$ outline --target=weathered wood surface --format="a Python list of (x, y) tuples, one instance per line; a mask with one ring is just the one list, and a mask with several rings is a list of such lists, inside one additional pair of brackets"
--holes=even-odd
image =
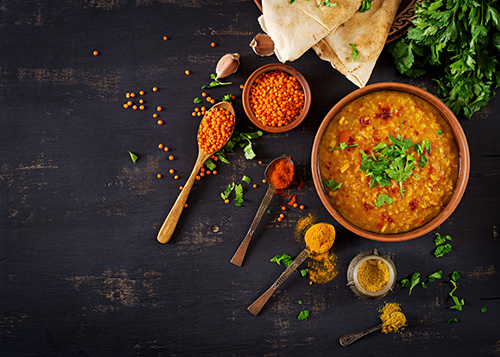
[[(310, 51), (292, 65), (306, 75), (314, 96), (309, 116), (300, 127), (286, 134), (266, 135), (254, 143), (258, 159), (268, 162), (284, 153), (293, 156), (299, 174), (305, 181), (305, 189), (295, 192), (306, 210), (289, 210), (283, 223), (276, 220), (282, 197), (276, 197), (257, 230), (242, 269), (228, 263), (245, 234), (267, 187), (260, 182), (265, 167), (244, 159), (241, 149), (228, 156), (232, 164), (218, 166), (219, 174), (196, 182), (171, 243), (160, 245), (155, 236), (196, 160), (196, 134), (199, 118), (192, 118), (193, 100), (214, 71), (216, 62), (225, 53), (240, 52), (242, 64), (229, 87), (207, 91), (218, 100), (226, 93), (240, 94), (239, 86), (256, 67), (276, 61), (275, 57), (259, 58), (247, 44), (259, 30), (257, 19), (259, 12), (253, 1), (106, 0), (54, 1), (5, 0), (0, 4), (0, 355), (5, 356), (189, 356), (212, 355), (230, 356), (341, 355), (500, 355), (500, 250), (498, 237), (500, 186), (500, 101), (498, 97), (471, 120), (460, 119), (470, 143), (472, 165), (469, 185), (458, 209), (437, 231), (453, 236), (453, 251), (444, 258), (433, 258), (433, 234), (409, 242), (385, 244), (356, 237), (338, 225), (323, 208), (313, 186), (310, 171), (310, 152), (315, 132), (326, 113), (338, 100), (356, 88)], [(399, 301), (410, 322), (403, 334), (373, 334), (345, 349), (338, 344), (339, 336), (377, 324), (380, 301), (359, 300), (346, 285), (347, 263), (359, 252), (376, 248), (393, 256), (401, 278), (418, 271), (424, 275), (442, 269), (446, 275), (457, 269), (462, 275), (456, 295), (466, 300), (463, 312), (450, 311), (448, 278), (425, 289), (416, 288), (411, 296), (399, 287), (385, 301)], [(338, 231), (335, 247), (339, 274), (331, 283), (310, 286), (307, 278), (292, 277), (277, 291), (257, 318), (245, 310), (284, 270), (268, 260), (277, 254), (297, 255), (303, 248), (292, 238), (296, 220), (310, 212), (335, 225)], [(433, 84), (427, 79), (413, 80), (397, 75), (387, 52), (382, 53), (370, 83), (385, 81), (407, 82), (434, 92)], [(258, 189), (246, 188), (244, 206), (224, 205), (219, 195), (227, 184), (247, 174), (260, 184)], [(126, 92), (145, 90), (146, 111), (123, 110)], [(160, 116), (166, 123), (159, 127), (151, 116), (157, 104), (165, 108)], [(301, 309), (311, 310), (309, 321), (296, 320)], [(247, 124), (239, 97), (235, 102), (236, 113)], [(140, 160), (133, 165), (126, 151), (138, 153)], [(174, 167), (181, 178), (176, 182), (166, 170)], [(168, 154), (156, 148), (160, 142), (172, 148)], [(446, 322), (455, 316), (461, 321), (453, 325)], [(155, 178), (160, 171), (166, 178)]]

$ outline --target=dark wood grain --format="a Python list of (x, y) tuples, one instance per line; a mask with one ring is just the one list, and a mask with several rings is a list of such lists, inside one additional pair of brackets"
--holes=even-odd
[[(315, 132), (331, 106), (356, 88), (310, 51), (291, 64), (307, 78), (313, 97), (310, 114), (298, 128), (284, 134), (266, 134), (254, 143), (257, 160), (246, 161), (240, 148), (228, 155), (229, 165), (217, 164), (218, 174), (196, 182), (172, 239), (166, 246), (156, 242), (156, 235), (196, 160), (199, 117), (192, 117), (193, 99), (202, 94), (201, 85), (208, 84), (218, 59), (225, 53), (240, 52), (241, 64), (230, 86), (206, 91), (218, 101), (228, 92), (237, 95), (234, 104), (243, 131), (250, 123), (243, 114), (239, 87), (257, 67), (278, 61), (273, 57), (259, 58), (248, 45), (258, 30), (259, 10), (252, 1), (102, 0), (89, 1), (7, 0), (0, 5), (0, 347), (0, 356), (268, 356), (395, 355), (500, 355), (498, 325), (500, 306), (499, 248), (500, 101), (498, 97), (470, 120), (460, 119), (471, 148), (471, 177), (459, 209), (436, 231), (453, 236), (453, 251), (443, 258), (433, 258), (433, 234), (403, 243), (379, 243), (354, 236), (336, 223), (323, 207), (313, 187), (310, 169), (310, 152)], [(379, 324), (378, 310), (384, 302), (359, 300), (346, 285), (346, 270), (350, 260), (359, 252), (375, 249), (392, 256), (401, 278), (418, 271), (423, 275), (442, 269), (446, 277), (424, 288), (415, 288), (411, 296), (399, 286), (384, 301), (398, 301), (409, 322), (402, 334), (373, 334), (344, 349), (337, 340), (343, 334)], [(328, 284), (310, 285), (308, 278), (293, 274), (272, 297), (257, 318), (245, 310), (284, 269), (268, 260), (283, 252), (296, 257), (304, 247), (293, 239), (296, 220), (310, 213), (336, 226), (337, 277)], [(306, 210), (288, 209), (283, 223), (276, 220), (286, 199), (276, 195), (254, 235), (242, 269), (228, 262), (246, 233), (267, 186), (261, 182), (266, 163), (283, 154), (292, 156), (305, 189), (292, 191)], [(370, 82), (394, 81), (409, 83), (436, 92), (430, 77), (416, 80), (398, 76), (386, 51), (376, 65)], [(223, 203), (219, 195), (230, 182), (239, 181), (245, 173), (259, 186), (256, 190), (245, 184), (245, 201), (242, 207)], [(448, 274), (456, 270), (462, 274), (456, 294), (467, 302), (462, 313), (450, 310)], [(145, 111), (122, 108), (126, 92), (145, 91)], [(152, 115), (159, 104), (165, 108), (159, 115), (166, 123), (159, 127)], [(300, 310), (311, 310), (308, 321), (296, 320)], [(128, 150), (140, 156), (136, 164), (131, 163)], [(181, 178), (175, 181), (167, 171), (173, 167)], [(160, 142), (172, 149), (167, 153), (156, 148)], [(455, 317), (461, 321), (452, 325), (446, 322)]]

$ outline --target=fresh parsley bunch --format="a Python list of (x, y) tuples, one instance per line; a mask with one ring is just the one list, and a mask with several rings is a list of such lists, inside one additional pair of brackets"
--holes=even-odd
[(456, 114), (463, 113), (467, 118), (487, 104), (490, 98), (494, 96), (494, 88), (500, 87), (500, 70), (498, 60), (500, 56), (500, 15), (498, 9), (500, 5), (499, 0), (428, 0), (415, 5), (416, 10), (413, 24), (406, 36), (395, 44), (390, 50), (394, 58), (396, 67), (400, 73), (415, 77), (419, 76), (430, 70), (437, 74), (438, 93), (443, 99), (446, 105)]

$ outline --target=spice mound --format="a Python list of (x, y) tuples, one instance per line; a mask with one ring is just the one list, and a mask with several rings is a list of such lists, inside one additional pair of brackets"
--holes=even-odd
[(273, 185), (278, 189), (284, 189), (290, 186), (293, 180), (294, 174), (294, 164), (284, 159), (277, 161), (272, 168), (270, 175), (270, 180)]
[(390, 277), (389, 269), (386, 264), (382, 261), (377, 259), (371, 259), (362, 263), (358, 269), (357, 276), (358, 281), (362, 288), (370, 292), (377, 292), (383, 290), (386, 286), (389, 281)]
[(334, 243), (335, 237), (335, 230), (333, 226), (329, 224), (325, 223), (319, 223), (314, 225), (309, 228), (305, 235), (305, 241), (306, 245), (310, 248), (312, 253), (324, 253), (328, 251)]
[(252, 111), (258, 120), (264, 125), (276, 127), (281, 127), (289, 124), (298, 118), (304, 106), (305, 100), (304, 90), (296, 77), (280, 70), (276, 70), (263, 73), (255, 80), (250, 89), (249, 101)]
[(220, 150), (231, 136), (235, 120), (233, 114), (226, 110), (221, 108), (215, 108), (207, 112), (200, 125), (198, 135), (198, 144), (202, 151), (207, 154), (211, 154)]
[(382, 332), (384, 333), (397, 332), (401, 329), (406, 325), (406, 319), (405, 315), (401, 311), (399, 303), (387, 303), (378, 311), (381, 313), (380, 318), (383, 324)]

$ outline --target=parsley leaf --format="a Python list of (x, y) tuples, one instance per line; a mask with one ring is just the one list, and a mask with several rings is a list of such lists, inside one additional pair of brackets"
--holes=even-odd
[(333, 7), (337, 6), (337, 3), (332, 2), (329, 0), (321, 0), (318, 5), (319, 8), (322, 4), (323, 5), (327, 7)]
[(232, 94), (226, 94), (222, 99), (222, 101), (224, 101), (228, 102), (232, 104)]
[(300, 270), (300, 273), (302, 277), (306, 276), (308, 272), (308, 268)]
[(361, 12), (365, 12), (371, 9), (372, 1), (373, 0), (363, 0), (361, 5), (358, 11)]
[(234, 189), (236, 185), (233, 181), (233, 183), (231, 183), (226, 187), (225, 191), (221, 193), (221, 198), (224, 200), (226, 200)]
[(434, 252), (435, 257), (443, 257), (444, 255), (445, 254), (451, 252), (452, 248), (453, 247), (449, 244), (444, 244), (437, 247), (436, 248)]
[(340, 149), (341, 150), (346, 150), (344, 149), (358, 146), (358, 144), (354, 144), (348, 145), (346, 141), (345, 143), (340, 143), (338, 147), (335, 147), (331, 148), (328, 150), (329, 152)]
[(298, 304), (301, 304), (302, 306), (303, 303), (301, 299), (300, 301), (299, 299)]
[(241, 184), (237, 184), (234, 189), (236, 196), (234, 201), (235, 201), (236, 206), (241, 206), (243, 202), (243, 188)]
[(460, 321), (456, 318), (451, 318), (453, 319), (449, 319), (448, 322), (449, 323), (454, 323)]
[(483, 313), (488, 311), (488, 308), (485, 306), (483, 306), (480, 311)]
[(250, 184), (252, 180), (249, 176), (245, 175), (244, 175), (242, 179), (242, 181), (247, 182), (245, 183)]
[(448, 235), (441, 235), (441, 234), (436, 232), (435, 235), (436, 235), (435, 242), (436, 246), (437, 246), (446, 242), (447, 240), (452, 241), (454, 240)]
[(452, 299), (455, 305), (451, 306), (450, 309), (454, 309), (460, 311), (462, 311), (462, 307), (465, 304), (464, 299), (460, 299), (457, 297), (453, 295), (453, 294), (457, 288), (457, 286), (456, 281), (461, 278), (461, 276), (458, 272), (454, 271), (451, 275), (450, 283), (452, 284), (453, 288), (449, 294), (449, 295)]
[(409, 295), (411, 295), (412, 290), (415, 286), (419, 284), (420, 280), (420, 273), (414, 273), (411, 277), (410, 279), (402, 279), (401, 282), (400, 281), (402, 287), (406, 287), (410, 289), (409, 291)]
[(437, 132), (438, 135), (442, 135), (443, 134), (442, 130), (438, 129)]
[(204, 162), (206, 163), (204, 163), (207, 168), (211, 171), (213, 171), (216, 167), (216, 166), (213, 161), (209, 158)]
[(349, 43), (349, 44), (352, 48), (351, 56), (354, 63), (355, 60), (356, 61), (357, 56), (359, 55), (359, 51), (356, 47), (356, 44), (354, 43)]
[(211, 74), (210, 76), (213, 81), (208, 85), (204, 86), (202, 86), (202, 89), (206, 89), (220, 86), (229, 85), (233, 83), (231, 82), (222, 82), (217, 78), (216, 74)]
[(385, 194), (379, 194), (378, 198), (377, 196), (377, 201), (375, 202), (375, 206), (379, 208), (385, 203), (390, 204), (394, 203), (393, 202), (393, 199), (387, 195)]
[(331, 179), (328, 179), (324, 181), (325, 188), (326, 187), (331, 190), (334, 191), (341, 188), (342, 184), (341, 182), (337, 183), (336, 181)]
[(288, 268), (288, 266), (292, 264), (293, 260), (291, 256), (287, 254), (283, 254), (281, 255), (277, 255), (270, 259), (272, 260), (269, 261), (277, 263), (280, 266), (282, 261), (287, 268)]
[(428, 278), (429, 282), (432, 282), (438, 279), (441, 279), (442, 277), (442, 270), (441, 270), (439, 271), (438, 271), (429, 275), (428, 274)]
[(128, 151), (129, 154), (133, 163), (136, 163), (137, 159), (138, 161), (138, 156), (130, 151)]
[(194, 98), (193, 102), (196, 104), (198, 104), (202, 102), (202, 99), (198, 97)]
[(300, 312), (298, 316), (298, 320), (307, 320), (308, 316), (309, 318), (310, 312), (308, 310), (304, 310)]

